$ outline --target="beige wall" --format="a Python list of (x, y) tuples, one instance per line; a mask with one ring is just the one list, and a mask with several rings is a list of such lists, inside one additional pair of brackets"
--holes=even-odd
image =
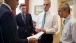
[(0, 6), (2, 4), (3, 0), (0, 0)]
[(35, 6), (42, 5), (43, 5), (43, 0), (29, 0), (29, 12), (32, 16), (33, 21), (37, 22), (38, 15), (35, 14)]
[(0, 2), (0, 6), (2, 3), (3, 2)]
[[(59, 30), (57, 31), (59, 32), (54, 35), (54, 39), (53, 43), (59, 43), (60, 35), (61, 26), (60, 28), (61, 24), (61, 20), (59, 16), (58, 15), (58, 20), (59, 28), (58, 27)], [(61, 3), (62, 2), (57, 0), (56, 3), (57, 3), (56, 6), (57, 4), (56, 9), (56, 13), (58, 14), (58, 7)], [(56, 5), (52, 6), (55, 7), (55, 6)], [(55, 2), (54, 1), (54, 3), (55, 3)], [(54, 8), (53, 7), (53, 9), (54, 9)]]
[(74, 16), (76, 19), (76, 0), (73, 0), (74, 8)]
[(3, 0), (0, 0), (0, 2), (3, 2)]

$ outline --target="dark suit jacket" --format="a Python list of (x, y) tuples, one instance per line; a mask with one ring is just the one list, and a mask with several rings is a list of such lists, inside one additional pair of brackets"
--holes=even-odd
[(19, 39), (18, 36), (17, 31), (17, 27), (14, 17), (12, 13), (6, 5), (2, 4), (0, 7), (0, 43), (28, 43), (28, 40), (26, 39)]
[(17, 23), (17, 24), (19, 28), (18, 27), (18, 32), (19, 38), (24, 39), (31, 35), (33, 32), (33, 26), (31, 14), (26, 13), (26, 17), (25, 24), (24, 24), (21, 13), (19, 13), (19, 14), (15, 16)]

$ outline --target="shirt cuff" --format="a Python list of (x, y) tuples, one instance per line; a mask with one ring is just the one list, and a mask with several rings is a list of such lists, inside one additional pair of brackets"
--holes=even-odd
[(29, 38), (28, 39), (27, 38), (28, 42), (29, 43)]
[(46, 34), (49, 34), (48, 30), (46, 30)]

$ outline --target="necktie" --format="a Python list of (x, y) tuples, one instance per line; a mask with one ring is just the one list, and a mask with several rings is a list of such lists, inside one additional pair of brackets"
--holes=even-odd
[(45, 12), (42, 20), (42, 24), (41, 28), (45, 28), (44, 27), (45, 22), (46, 14)]
[(61, 34), (62, 36), (62, 32), (64, 28), (65, 22), (65, 21), (64, 19), (62, 26)]
[(65, 19), (63, 22), (64, 26), (65, 24)]
[[(25, 14), (21, 15), (23, 16), (23, 21), (25, 25), (26, 23), (26, 15)], [(27, 33), (27, 29), (25, 29), (26, 34)]]
[(65, 21), (66, 20), (63, 21), (62, 30), (64, 29)]
[(24, 25), (26, 22), (26, 18), (24, 14), (23, 13), (23, 17)]

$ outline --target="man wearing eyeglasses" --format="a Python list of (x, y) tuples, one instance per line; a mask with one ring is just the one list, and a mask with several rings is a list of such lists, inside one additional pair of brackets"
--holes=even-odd
[(71, 16), (70, 11), (70, 7), (68, 3), (65, 3), (61, 4), (58, 8), (58, 13), (61, 18), (64, 18), (64, 25), (62, 33), (60, 40), (60, 43), (76, 43), (76, 19), (75, 18)]
[(50, 10), (51, 5), (50, 7), (51, 3), (50, 0), (44, 0), (43, 4), (44, 10), (43, 12), (39, 14), (37, 22), (36, 29), (35, 31), (38, 32), (44, 32), (44, 35), (43, 33), (39, 39), (38, 43), (52, 43), (53, 41), (53, 34), (55, 34), (58, 30), (58, 24), (57, 15)]

